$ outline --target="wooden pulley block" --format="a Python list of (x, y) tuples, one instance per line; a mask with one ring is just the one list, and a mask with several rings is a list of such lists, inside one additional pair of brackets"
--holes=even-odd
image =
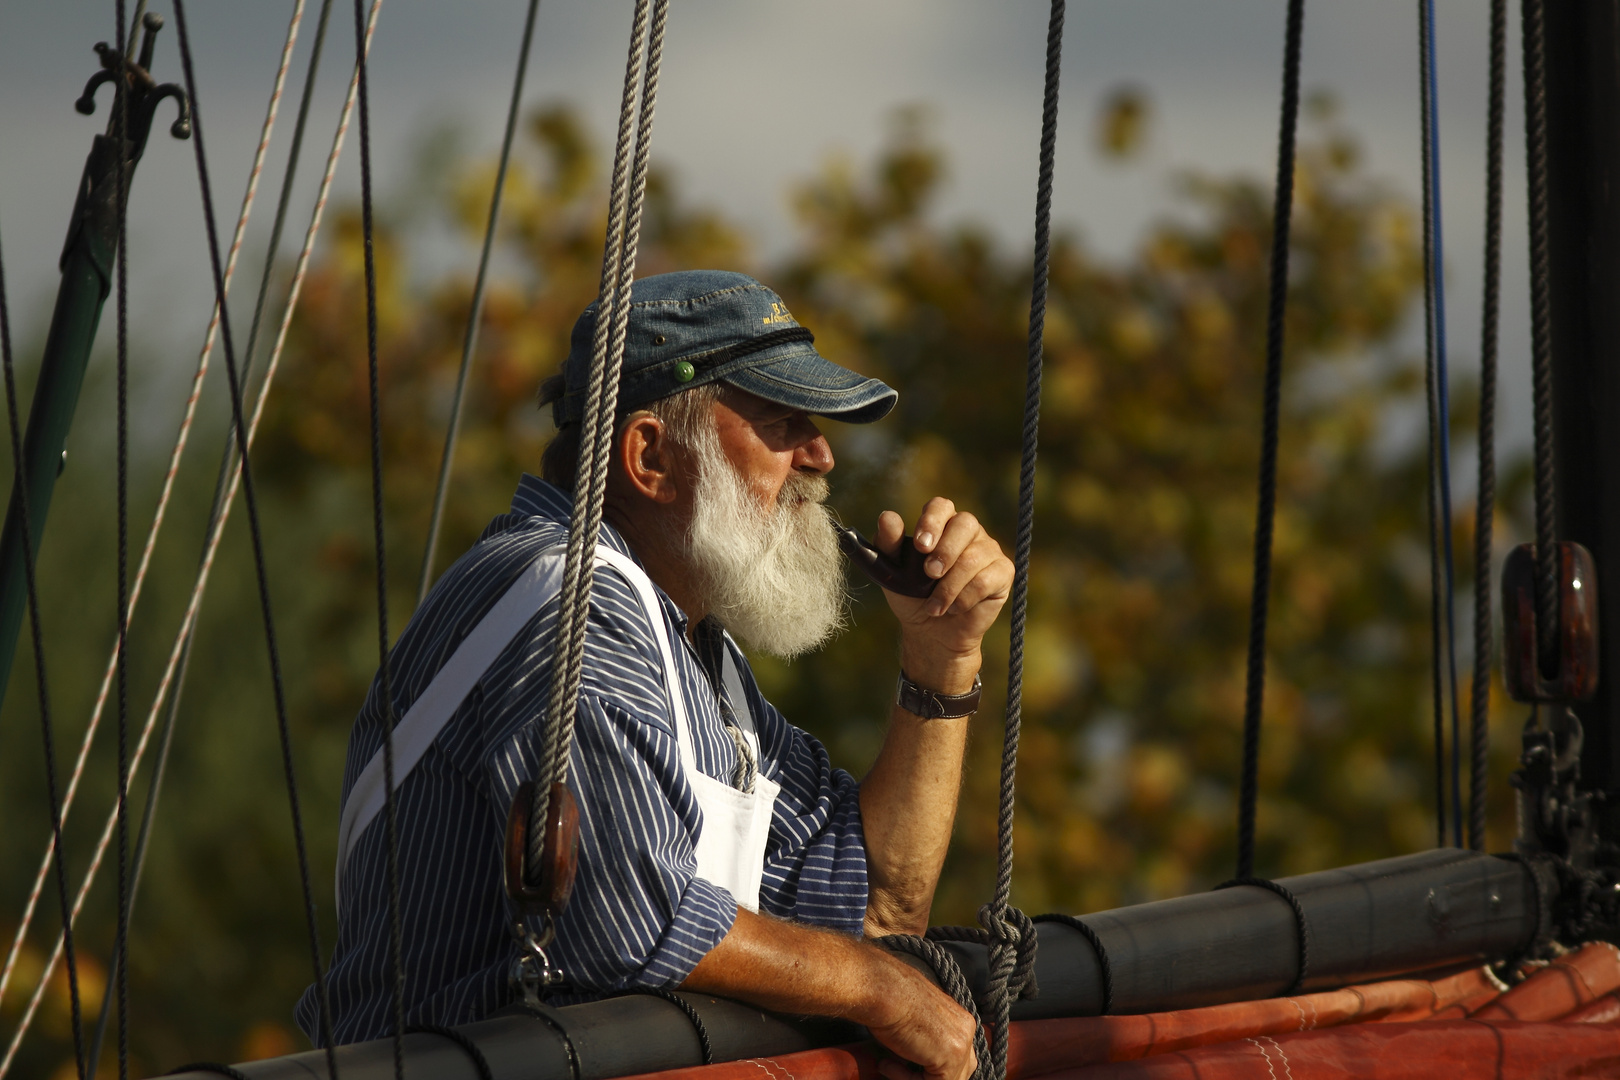
[(1528, 702), (1562, 702), (1586, 700), (1595, 694), (1599, 675), (1597, 578), (1592, 556), (1584, 546), (1573, 542), (1558, 542), (1559, 605), (1556, 662), (1546, 669), (1541, 665), (1535, 605), (1536, 587), (1536, 545), (1521, 544), (1508, 555), (1503, 568), (1504, 678), (1508, 691), (1516, 700)]
[(508, 896), (526, 911), (546, 914), (554, 918), (562, 913), (569, 901), (578, 865), (579, 818), (577, 805), (568, 787), (560, 782), (552, 784), (546, 819), (543, 853), (532, 885), (525, 871), (527, 843), (535, 789), (534, 782), (526, 782), (519, 787), (509, 811), (505, 839), (505, 885)]

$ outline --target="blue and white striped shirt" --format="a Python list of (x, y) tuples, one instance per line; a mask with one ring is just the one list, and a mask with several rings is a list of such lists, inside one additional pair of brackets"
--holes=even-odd
[[(616, 571), (597, 568), (569, 777), (580, 809), (579, 869), (571, 900), (547, 954), (566, 974), (573, 1000), (632, 988), (677, 986), (730, 929), (738, 907), (729, 892), (696, 876), (695, 843), (703, 820), (679, 760), (654, 628), (630, 586)], [(490, 666), (397, 792), (406, 1023), (460, 1024), (477, 1019), (511, 1001), (506, 972), (515, 953), (500, 866), (505, 819), (517, 786), (533, 778), (544, 742), (557, 614), (555, 600), (536, 615)], [(658, 598), (683, 640), (674, 657), (691, 712), (696, 765), (706, 775), (732, 782), (738, 750), (721, 717), (723, 649), (732, 650), (760, 741), (760, 770), (782, 788), (775, 804), (759, 901), (762, 912), (859, 934), (867, 900), (866, 860), (856, 780), (831, 766), (824, 747), (765, 701), (742, 654), (711, 618), (685, 640), (686, 617), (660, 589)], [(390, 653), (396, 717), (403, 715), (464, 638), (540, 552), (566, 539), (571, 496), (532, 476), (523, 476), (510, 508), (436, 584)], [(384, 1037), (391, 1029), (386, 827), (381, 814), (357, 838), (344, 873), (337, 944), (328, 981), (337, 1043)], [(344, 797), (383, 741), (380, 683), (375, 680), (350, 735)], [(319, 1013), (312, 986), (295, 1009), (300, 1028), (319, 1043)], [(599, 543), (635, 557), (615, 530), (604, 523)]]

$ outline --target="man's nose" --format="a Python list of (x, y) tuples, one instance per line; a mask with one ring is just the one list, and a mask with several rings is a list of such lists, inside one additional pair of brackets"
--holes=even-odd
[(801, 444), (795, 449), (793, 467), (798, 471), (822, 475), (831, 471), (835, 464), (833, 454), (825, 436), (817, 432), (813, 438)]

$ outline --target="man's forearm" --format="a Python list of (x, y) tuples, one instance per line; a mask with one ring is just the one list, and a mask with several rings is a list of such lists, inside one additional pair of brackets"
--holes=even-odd
[[(960, 785), (969, 719), (923, 719), (894, 706), (881, 753), (861, 785), (860, 799), (867, 854), (869, 895), (865, 930), (869, 936), (897, 933), (921, 934), (927, 927), (930, 907), (949, 843)], [(945, 693), (960, 693), (970, 688), (978, 667), (977, 655), (934, 670), (906, 671), (914, 680)]]
[(696, 965), (681, 986), (685, 989), (743, 1000), (774, 1011), (842, 1017), (866, 1026), (880, 1043), (917, 1065), (935, 1080), (963, 1080), (973, 1067), (972, 1041), (974, 1028), (972, 1018), (922, 974), (887, 951), (843, 934), (774, 919), (741, 909), (730, 933)]

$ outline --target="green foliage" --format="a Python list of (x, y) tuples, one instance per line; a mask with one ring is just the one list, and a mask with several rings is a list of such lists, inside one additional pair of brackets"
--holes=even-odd
[[(1078, 235), (1058, 235), (1053, 252), (1019, 791), (1015, 901), (1031, 910), (1084, 911), (1203, 888), (1231, 873), (1270, 232), (1268, 187), (1250, 179), (1189, 175), (1179, 179), (1179, 213), (1150, 229), (1131, 258), (1115, 264), (1092, 257)], [(1420, 283), (1412, 208), (1362, 172), (1353, 144), (1319, 102), (1298, 170), (1259, 830), (1259, 872), (1299, 872), (1424, 848), (1433, 840), (1422, 449), (1393, 422), (1422, 400), (1413, 362), (1397, 345)], [(971, 226), (942, 226), (929, 212), (947, 168), (918, 111), (907, 111), (877, 159), (861, 169), (835, 161), (792, 192), (800, 239), (783, 260), (761, 264), (724, 214), (690, 205), (662, 173), (650, 182), (640, 273), (703, 265), (751, 270), (776, 286), (828, 356), (891, 381), (903, 393), (897, 413), (874, 428), (835, 428), (834, 500), (846, 520), (867, 530), (886, 506), (910, 515), (936, 493), (979, 515), (1010, 549), (1015, 518), (1029, 290), (1028, 259)], [(149, 1073), (197, 1058), (233, 1060), (298, 1048), (288, 1014), (310, 971), (251, 569), (241, 522), (233, 522), (203, 617), (136, 923), (132, 1001), (136, 1065)], [(322, 931), (330, 947), (333, 843), (346, 732), (376, 666), (363, 302), (357, 216), (341, 212), (309, 282), (255, 454)], [(507, 187), (501, 274), (489, 293), (438, 571), (506, 507), (518, 472), (535, 468), (551, 427), (534, 407), (534, 388), (561, 363), (573, 318), (596, 293), (603, 219), (600, 155), (569, 110), (538, 113)], [(377, 237), (392, 634), (409, 614), (472, 286), (459, 274), (423, 282), (387, 227)], [(110, 477), (93, 465), (82, 488), (65, 483), (41, 572), (48, 616), (61, 738), (78, 738), (112, 631)], [(820, 654), (788, 666), (762, 657), (756, 667), (771, 697), (858, 774), (878, 748), (895, 672), (895, 632), (875, 588), (860, 585), (855, 628)], [(1005, 626), (994, 635), (951, 859), (933, 916), (966, 921), (990, 890), (1006, 645)], [(2, 912), (19, 912), (46, 832), (34, 699), (21, 656), (1, 729)], [(175, 543), (161, 547), (136, 628), (130, 715), (143, 719), (183, 602), (215, 472), (208, 463), (182, 474)], [(439, 210), (476, 243), (494, 174), (488, 162), (455, 169)], [(44, 1076), (69, 1055), (64, 984), (58, 979), (20, 1068)], [(112, 786), (110, 749), (99, 750), (68, 840), (79, 873)], [(1144, 139), (1145, 97), (1118, 98), (1099, 135), (1103, 151), (1124, 157)], [(110, 949), (110, 880), (89, 908), (81, 941), (93, 984)], [(1510, 736), (1497, 730), (1492, 844), (1505, 845)], [(54, 909), (50, 892), (24, 963), (38, 971)], [(0, 1007), (8, 1030), (32, 981), (20, 978)], [(105, 439), (87, 443), (86, 461), (104, 461)]]

